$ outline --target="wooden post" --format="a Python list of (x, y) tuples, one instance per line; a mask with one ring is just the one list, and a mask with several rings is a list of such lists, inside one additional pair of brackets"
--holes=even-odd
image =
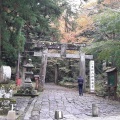
[(44, 86), (46, 73), (47, 59), (47, 54), (48, 50), (47, 48), (44, 52), (43, 50), (42, 61), (40, 69), (40, 78), (38, 86), (38, 88), (39, 86), (38, 91), (43, 91), (44, 90)]
[(2, 71), (0, 66), (0, 83), (2, 80)]
[(80, 52), (80, 71), (79, 75), (83, 77), (84, 79), (83, 90), (85, 93), (86, 89), (86, 81), (85, 68), (85, 53)]
[(43, 90), (43, 80), (42, 76), (43, 72), (43, 63), (41, 63), (40, 70), (40, 78), (38, 84), (38, 91), (42, 92)]
[[(21, 77), (22, 81), (22, 85), (23, 85), (25, 80), (25, 76), (26, 68), (22, 67), (22, 76)], [(24, 57), (23, 65), (25, 65), (27, 63), (25, 58)]]
[(55, 67), (55, 84), (58, 84), (58, 64), (56, 64)]
[[(2, 21), (3, 22), (1, 13), (3, 12), (2, 9), (3, 9), (2, 6), (3, 8), (2, 1), (4, 0), (0, 0), (0, 61), (1, 63), (2, 53), (2, 47), (1, 49), (2, 45), (2, 23), (3, 25)], [(1, 64), (0, 66), (1, 68)]]
[(38, 87), (39, 83), (39, 75), (34, 75), (35, 83), (35, 90), (39, 90), (38, 89), (39, 85)]
[(19, 51), (18, 56), (17, 67), (17, 71), (16, 74), (17, 72), (16, 77), (16, 81), (20, 76), (20, 53)]

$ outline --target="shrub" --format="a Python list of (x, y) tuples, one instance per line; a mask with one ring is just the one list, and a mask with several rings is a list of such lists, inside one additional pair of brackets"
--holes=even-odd
[(117, 97), (120, 97), (120, 83), (118, 83), (117, 86)]
[(74, 78), (68, 77), (63, 77), (63, 80), (61, 81), (66, 82), (72, 82), (73, 83), (74, 82)]

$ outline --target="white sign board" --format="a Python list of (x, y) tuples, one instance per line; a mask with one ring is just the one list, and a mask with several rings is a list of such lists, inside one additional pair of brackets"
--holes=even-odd
[(95, 74), (94, 65), (94, 61), (92, 60), (90, 60), (90, 65), (89, 63), (90, 70), (89, 68), (90, 72), (90, 92), (93, 92), (91, 93), (95, 92)]

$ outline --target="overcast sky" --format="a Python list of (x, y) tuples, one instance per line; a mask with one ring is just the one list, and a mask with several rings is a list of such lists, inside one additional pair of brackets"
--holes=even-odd
[(79, 8), (81, 2), (79, 1), (82, 1), (83, 5), (85, 2), (82, 0), (72, 0), (68, 0), (70, 5), (72, 6), (72, 11), (76, 12)]
[[(83, 0), (68, 0), (70, 4), (74, 4), (79, 6), (82, 1), (83, 4), (87, 3)], [(98, 1), (96, 0), (88, 0), (87, 1), (91, 2), (94, 1)]]
[(80, 4), (80, 0), (68, 0), (71, 5), (74, 5), (72, 4), (79, 6)]
[[(67, 0), (69, 1), (69, 5), (70, 3), (72, 7), (73, 5), (72, 9), (73, 7), (73, 12), (74, 10), (74, 9), (78, 9), (81, 3), (82, 3), (83, 5), (87, 3), (83, 0)], [(94, 2), (98, 0), (96, 0), (86, 0), (89, 2)]]

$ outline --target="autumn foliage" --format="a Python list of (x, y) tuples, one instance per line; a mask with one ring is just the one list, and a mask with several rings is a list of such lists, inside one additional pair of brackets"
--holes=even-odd
[(78, 19), (68, 18), (76, 22), (76, 27), (74, 31), (67, 31), (66, 33), (65, 29), (66, 29), (65, 23), (66, 25), (64, 18), (63, 20), (64, 16), (61, 16), (60, 20), (59, 18), (59, 23), (60, 25), (59, 30), (60, 30), (62, 35), (61, 39), (61, 43), (80, 43), (93, 41), (90, 39), (88, 41), (88, 38), (84, 36), (85, 37), (81, 36), (80, 35), (80, 34), (87, 30), (92, 31), (94, 29), (93, 16), (94, 14), (98, 14), (98, 9), (102, 9), (100, 10), (104, 9), (104, 5), (106, 4), (108, 5), (109, 3), (109, 5), (117, 2), (120, 1), (120, 0), (106, 0), (102, 1), (102, 4), (98, 6), (100, 7), (98, 8), (97, 9), (98, 3), (96, 0), (92, 0), (94, 1), (91, 1), (85, 4), (82, 9), (83, 12), (80, 13), (78, 18), (76, 18)]
[(103, 3), (106, 4), (111, 4), (120, 2), (120, 0), (104, 0)]
[[(91, 27), (93, 23), (93, 22), (92, 18), (87, 14), (89, 14), (89, 10), (86, 14), (86, 12), (81, 13), (77, 19), (73, 19), (71, 16), (70, 20), (71, 18), (76, 24), (75, 30), (74, 31), (70, 31), (70, 30), (66, 32), (65, 30), (66, 28), (65, 24), (66, 24), (65, 20), (63, 18), (65, 17), (63, 16), (59, 19), (59, 23), (60, 25), (59, 30), (60, 30), (62, 35), (61, 39), (61, 43), (80, 43), (85, 42), (88, 40), (86, 39), (88, 38), (84, 37), (78, 35), (87, 29), (93, 28)], [(83, 9), (87, 9), (85, 8), (90, 7), (94, 5), (96, 3), (90, 3), (86, 5), (85, 5)]]

